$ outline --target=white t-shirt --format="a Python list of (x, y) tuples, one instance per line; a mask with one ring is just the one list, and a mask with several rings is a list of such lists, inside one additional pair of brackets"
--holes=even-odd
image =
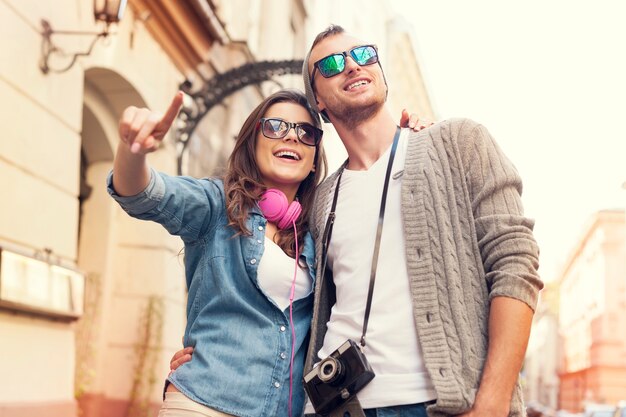
[[(373, 299), (366, 336), (366, 345), (363, 351), (377, 376), (357, 395), (363, 408), (374, 408), (423, 402), (435, 399), (436, 393), (424, 364), (413, 316), (413, 307), (407, 270), (401, 208), (401, 187), (408, 131), (404, 130), (401, 136), (390, 176)], [(337, 302), (332, 309), (327, 331), (319, 357), (325, 358), (349, 338), (358, 343), (361, 336), (370, 278), (371, 266), (385, 175), (391, 146), (367, 171), (355, 171), (345, 170), (341, 179), (334, 226), (329, 249), (328, 264), (332, 270), (337, 293)]]
[[(276, 304), (283, 312), (289, 305), (289, 298), (295, 270), (295, 259), (291, 258), (275, 243), (270, 239), (265, 236), (265, 245), (264, 252), (259, 263), (257, 274), (258, 285), (265, 294), (276, 303)], [(294, 301), (307, 296), (312, 291), (312, 282), (307, 269), (298, 266), (295, 287), (295, 292)]]

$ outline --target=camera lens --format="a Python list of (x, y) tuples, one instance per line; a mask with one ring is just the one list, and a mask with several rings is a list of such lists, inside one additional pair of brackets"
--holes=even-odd
[(325, 364), (324, 365), (321, 370), (322, 374), (323, 375), (325, 379), (330, 379), (334, 375), (336, 371), (336, 367), (334, 363), (333, 362), (329, 362)]
[(319, 368), (318, 374), (321, 381), (325, 383), (329, 383), (333, 381), (339, 377), (342, 373), (342, 368), (341, 363), (332, 357), (329, 357), (320, 363)]

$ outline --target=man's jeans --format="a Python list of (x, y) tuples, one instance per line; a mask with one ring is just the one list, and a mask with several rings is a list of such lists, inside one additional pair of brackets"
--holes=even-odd
[(372, 409), (368, 409), (364, 410), (366, 417), (427, 417), (426, 408), (427, 403), (422, 403), (418, 404), (414, 404), (388, 407)]

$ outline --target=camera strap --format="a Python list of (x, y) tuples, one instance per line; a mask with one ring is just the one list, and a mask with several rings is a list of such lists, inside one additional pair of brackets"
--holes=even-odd
[[(365, 339), (371, 307), (377, 267), (383, 224), (389, 180), (401, 131), (400, 127), (397, 127), (390, 153), (385, 178), (384, 186), (382, 194), (374, 250), (372, 260), (370, 279), (362, 332), (360, 344), (363, 348), (366, 344)], [(330, 212), (327, 220), (323, 237), (323, 251), (322, 271), (326, 270), (327, 263), (328, 249), (332, 233), (333, 226), (335, 219), (335, 213), (338, 197), (341, 178), (348, 161), (346, 161), (340, 169), (335, 190)]]

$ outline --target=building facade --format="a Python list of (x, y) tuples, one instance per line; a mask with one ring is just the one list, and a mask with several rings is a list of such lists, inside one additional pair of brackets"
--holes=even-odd
[[(44, 18), (53, 30), (101, 31), (93, 18), (93, 0), (0, 0), (0, 25), (3, 37), (0, 53), (0, 121), (5, 129), (0, 145), (0, 199), (3, 203), (0, 219), (0, 372), (6, 376), (0, 388), (0, 415), (7, 417), (39, 415), (50, 417), (143, 416), (160, 406), (162, 385), (172, 354), (180, 348), (185, 322), (186, 293), (180, 241), (157, 225), (131, 219), (108, 197), (104, 185), (118, 144), (117, 122), (124, 108), (130, 105), (164, 110), (185, 79), (194, 91), (214, 76), (247, 63), (281, 59), (302, 59), (315, 34), (333, 21), (352, 31), (371, 31), (384, 41), (390, 56), (412, 46), (409, 32), (392, 29), (385, 2), (371, 0), (369, 9), (358, 2), (359, 16), (364, 17), (372, 26), (358, 26), (347, 2), (292, 0), (205, 0), (173, 1), (129, 0), (122, 20), (111, 29), (113, 33), (96, 41), (90, 54), (81, 57), (65, 72), (54, 72), (70, 64), (72, 52), (87, 52), (93, 37), (53, 34), (52, 43), (66, 54), (53, 52), (48, 61), (50, 72), (41, 72)], [(301, 87), (301, 78), (295, 75), (243, 89), (227, 97), (204, 117), (187, 145), (183, 172), (197, 177), (220, 173), (244, 119), (263, 97), (280, 87)], [(403, 71), (390, 71), (390, 102), (399, 119), (403, 106), (433, 120), (433, 112), (414, 56), (403, 54)], [(170, 133), (161, 149), (150, 156), (150, 164), (162, 171), (176, 175), (181, 154), (176, 135)], [(398, 94), (409, 89), (415, 89), (416, 95)]]
[(533, 319), (532, 328), (522, 372), (522, 377), (525, 401), (529, 404), (540, 404), (553, 410), (558, 409), (559, 379), (558, 375), (559, 349), (558, 324), (559, 286), (553, 282), (548, 282), (540, 294), (540, 299)]
[(582, 411), (587, 404), (595, 403), (614, 404), (625, 399), (626, 391), (626, 301), (626, 250), (624, 210), (600, 211), (593, 216), (573, 250), (559, 279), (560, 290), (559, 329), (561, 352), (559, 366), (560, 389), (559, 396), (560, 408), (572, 411)]

